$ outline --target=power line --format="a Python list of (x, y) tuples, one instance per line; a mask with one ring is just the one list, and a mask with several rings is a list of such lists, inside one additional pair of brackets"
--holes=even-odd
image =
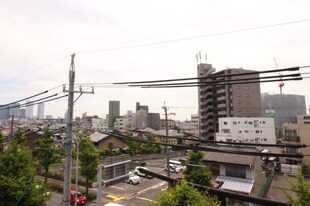
[(272, 157), (286, 157), (303, 158), (303, 154), (292, 154), (272, 153), (263, 153), (259, 152), (241, 151), (227, 150), (214, 148), (208, 147), (194, 146), (179, 144), (175, 144), (165, 143), (148, 140), (132, 137), (127, 136), (113, 132), (111, 134), (110, 132), (107, 134), (113, 135), (126, 140), (130, 140), (138, 142), (156, 144), (181, 148), (186, 149), (203, 151), (210, 152), (225, 153), (232, 154), (245, 155), (256, 156), (267, 157), (265, 156)]
[(44, 94), (48, 92), (48, 90), (45, 91), (37, 94), (23, 99), (13, 102), (3, 105), (0, 105), (0, 109), (2, 107), (9, 106), (9, 105), (17, 103), (25, 100), (30, 99), (37, 96)]
[(110, 51), (121, 50), (134, 48), (152, 46), (173, 43), (182, 41), (186, 41), (190, 40), (203, 38), (217, 36), (225, 35), (230, 34), (243, 32), (268, 28), (281, 26), (306, 22), (310, 21), (310, 19), (301, 19), (303, 20), (298, 20), (294, 21), (272, 24), (260, 26), (250, 27), (242, 29), (233, 30), (229, 31), (214, 33), (189, 37), (176, 39), (163, 41), (159, 41), (146, 43), (133, 45), (129, 46), (125, 46), (108, 48), (104, 49), (90, 50), (75, 52), (78, 54), (83, 54), (94, 53)]
[(37, 71), (49, 66), (56, 63), (61, 61), (68, 57), (68, 55), (67, 55), (65, 56), (64, 56), (51, 62), (41, 66), (37, 67), (37, 68), (30, 71), (14, 78), (1, 82), (0, 83), (0, 84), (4, 84), (11, 81), (21, 78), (30, 74)]
[[(220, 75), (216, 74), (210, 75), (206, 77), (194, 77), (190, 78), (172, 79), (157, 80), (145, 81), (127, 82), (117, 82), (112, 84), (142, 84), (153, 83), (168, 82), (179, 81), (198, 80), (205, 80), (209, 79), (211, 80), (214, 78), (230, 77), (239, 76), (244, 76), (262, 74), (271, 73), (275, 73), (287, 71), (291, 72), (292, 71), (297, 71), (301, 68), (299, 66), (297, 67), (292, 67), (280, 69), (276, 69), (261, 71), (254, 71), (241, 73), (233, 74), (228, 74)], [(310, 66), (303, 66), (306, 67), (310, 67)]]
[[(272, 200), (255, 197), (238, 193), (214, 188), (201, 185), (193, 183), (188, 183), (200, 190), (207, 190), (209, 194), (213, 194), (219, 197), (229, 198), (244, 201), (263, 205), (282, 206), (289, 206), (290, 204), (288, 203), (280, 202)], [(149, 175), (154, 177), (171, 183), (176, 183), (181, 181), (177, 179), (176, 179), (166, 176), (141, 168), (137, 169), (142, 173)]]

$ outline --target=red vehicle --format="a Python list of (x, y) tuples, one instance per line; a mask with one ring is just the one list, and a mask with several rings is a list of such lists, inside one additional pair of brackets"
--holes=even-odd
[[(77, 190), (77, 205), (80, 205), (78, 206), (85, 204), (87, 200), (86, 197), (79, 192)], [(75, 204), (75, 199), (76, 195), (75, 197), (76, 192), (75, 190), (71, 190), (70, 193), (70, 204), (73, 205)]]

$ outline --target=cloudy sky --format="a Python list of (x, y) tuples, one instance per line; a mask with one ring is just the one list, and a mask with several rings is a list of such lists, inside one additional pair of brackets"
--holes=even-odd
[[(0, 104), (4, 104), (24, 98), (49, 89), (48, 95), (62, 92), (60, 85), (68, 83), (68, 74), (70, 63), (70, 54), (75, 53), (76, 83), (101, 83), (193, 77), (197, 76), (195, 54), (201, 50), (205, 62), (204, 54), (207, 54), (207, 63), (211, 64), (219, 71), (228, 67), (261, 70), (276, 69), (275, 57), (279, 68), (310, 65), (309, 51), (310, 39), (310, 2), (306, 0), (293, 1), (283, 0), (261, 0), (257, 1), (237, 0), (232, 1), (216, 0), (159, 0), (155, 1), (135, 0), (127, 1), (113, 0), (91, 0), (87, 1), (75, 0), (30, 0), (26, 1), (8, 0), (0, 0)], [(121, 113), (134, 109), (137, 101), (144, 105), (149, 105), (149, 111), (163, 113), (161, 107), (165, 103), (171, 107), (169, 111), (177, 113), (174, 119), (181, 120), (189, 119), (191, 114), (197, 113), (198, 104), (197, 88), (168, 89), (110, 88), (95, 87), (95, 95), (83, 94), (75, 104), (74, 116), (81, 116), (83, 112), (104, 117), (108, 110), (108, 100), (117, 100), (121, 101)], [(305, 95), (308, 108), (310, 100), (309, 78), (298, 82), (287, 82), (282, 91), (286, 94), (294, 94)], [(63, 117), (67, 107), (66, 98), (45, 104), (45, 114)], [(279, 93), (278, 83), (260, 85), (262, 92)], [(307, 67), (300, 72), (310, 72)], [(89, 91), (89, 87), (82, 88)]]

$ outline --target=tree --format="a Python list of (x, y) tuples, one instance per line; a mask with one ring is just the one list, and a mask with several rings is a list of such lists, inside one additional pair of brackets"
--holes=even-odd
[(25, 140), (23, 136), (23, 133), (21, 129), (19, 128), (15, 136), (16, 136), (17, 143), (20, 144), (25, 144), (26, 141)]
[(212, 181), (211, 183), (212, 175), (209, 169), (209, 168), (204, 165), (203, 165), (202, 161), (204, 154), (202, 151), (191, 150), (189, 153), (189, 157), (187, 161), (186, 162), (186, 168), (183, 173), (184, 173), (184, 177), (186, 181), (206, 186), (212, 186)]
[(110, 156), (112, 156), (112, 151), (114, 147), (114, 146), (113, 142), (109, 141), (108, 143), (109, 155)]
[(301, 168), (299, 166), (298, 171), (297, 177), (297, 181), (295, 184), (292, 180), (288, 179), (287, 180), (290, 185), (289, 190), (293, 191), (296, 195), (297, 197), (295, 198), (285, 190), (282, 190), (285, 194), (287, 198), (293, 206), (309, 206), (310, 204), (310, 183), (308, 183), (304, 182), (304, 177), (303, 177)]
[(36, 181), (35, 176), (38, 165), (34, 159), (29, 149), (23, 145), (19, 144), (14, 140), (11, 144), (0, 156), (0, 205), (41, 205), (50, 198), (50, 194), (46, 193), (46, 190), (38, 190), (37, 187), (43, 187)]
[(56, 150), (54, 150), (54, 145), (52, 137), (51, 138), (52, 135), (48, 128), (47, 127), (44, 131), (44, 137), (36, 141), (39, 147), (36, 152), (36, 155), (40, 162), (43, 167), (45, 175), (45, 184), (47, 181), (49, 168), (51, 164), (55, 163), (58, 158), (58, 156), (53, 152), (56, 152)]
[(169, 206), (206, 206), (204, 205), (213, 206), (220, 206), (220, 202), (216, 200), (217, 199), (210, 197), (205, 191), (204, 194), (201, 193), (196, 189), (191, 186), (185, 181), (181, 181), (181, 182), (177, 184), (175, 188), (172, 188), (165, 191), (160, 194), (155, 201), (149, 204), (149, 206), (162, 206), (160, 205)]
[(99, 154), (94, 145), (90, 140), (84, 140), (86, 141), (81, 141), (79, 145), (79, 157), (81, 169), (81, 175), (85, 177), (86, 181), (86, 195), (88, 195), (88, 189), (91, 181), (95, 180), (97, 172), (97, 167), (99, 164)]

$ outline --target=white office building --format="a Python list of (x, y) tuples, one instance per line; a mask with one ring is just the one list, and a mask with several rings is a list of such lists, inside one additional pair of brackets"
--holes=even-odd
[(40, 103), (39, 105), (38, 103), (37, 110), (37, 118), (40, 119), (44, 119), (44, 103)]
[(225, 118), (219, 118), (219, 131), (216, 135), (216, 141), (233, 142), (258, 143), (259, 144), (276, 144), (275, 123), (273, 118), (249, 117), (229, 117)]
[[(27, 106), (25, 110), (25, 116), (28, 118), (33, 118), (33, 106), (31, 105), (32, 106)], [(26, 102), (29, 103), (29, 101)]]

